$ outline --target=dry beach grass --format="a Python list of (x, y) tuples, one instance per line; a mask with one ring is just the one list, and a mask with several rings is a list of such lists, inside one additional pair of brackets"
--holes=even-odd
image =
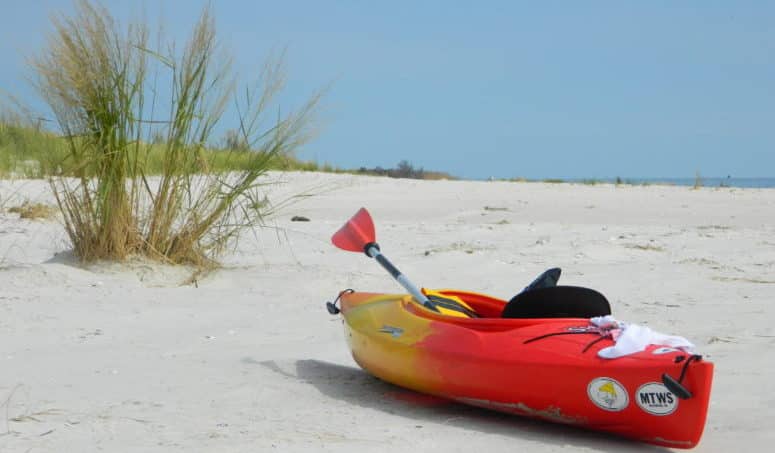
[[(57, 221), (30, 221), (4, 211), (0, 215), (0, 451), (391, 451), (459, 451), (485, 447), (490, 451), (656, 451), (660, 450), (601, 435), (496, 414), (418, 396), (378, 381), (359, 370), (349, 356), (339, 320), (328, 315), (322, 303), (343, 288), (392, 292), (401, 290), (377, 265), (331, 247), (328, 237), (360, 206), (368, 206), (375, 219), (382, 247), (407, 275), (423, 286), (468, 288), (508, 298), (548, 266), (562, 266), (564, 283), (594, 287), (607, 295), (618, 318), (689, 337), (717, 367), (708, 423), (698, 452), (763, 451), (775, 441), (771, 428), (773, 397), (775, 261), (775, 190), (493, 182), (401, 180), (349, 175), (274, 172), (266, 177), (283, 179), (288, 183), (269, 187), (269, 197), (282, 198), (314, 185), (334, 188), (289, 206), (270, 225), (277, 228), (248, 236), (224, 258), (224, 267), (192, 285), (179, 286), (188, 274), (183, 270), (146, 261), (82, 266), (70, 255), (66, 235)], [(43, 181), (0, 181), (0, 198), (7, 206), (54, 201)], [(294, 215), (307, 217), (310, 222), (290, 222)]]
[[(182, 50), (154, 35), (142, 20), (123, 26), (101, 4), (81, 0), (72, 16), (52, 16), (53, 29), (45, 48), (31, 59), (36, 75), (35, 86), (53, 114), (65, 149), (63, 160), (72, 173), (56, 172), (49, 179), (76, 257), (83, 261), (118, 260), (137, 254), (172, 263), (210, 267), (242, 231), (257, 226), (268, 213), (256, 181), (277, 158), (292, 155), (310, 136), (310, 120), (321, 94), (312, 95), (296, 109), (275, 112), (276, 98), (286, 84), (282, 58), (268, 58), (255, 86), (238, 92), (229, 67), (229, 60), (216, 41), (215, 20), (208, 7), (204, 9)], [(207, 147), (228, 103), (235, 102), (238, 112), (238, 131), (232, 135), (232, 147), (216, 156)], [(149, 184), (148, 142), (158, 139), (161, 173), (157, 183)], [(224, 156), (248, 163), (247, 168), (224, 175), (216, 165)]]

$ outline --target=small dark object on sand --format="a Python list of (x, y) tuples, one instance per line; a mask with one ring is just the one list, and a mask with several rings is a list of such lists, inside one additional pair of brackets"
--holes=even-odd
[(302, 216), (293, 216), (291, 220), (291, 221), (298, 222), (309, 222), (310, 220), (309, 218)]

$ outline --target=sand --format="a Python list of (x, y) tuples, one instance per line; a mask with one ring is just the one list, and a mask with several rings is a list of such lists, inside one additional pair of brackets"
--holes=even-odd
[[(267, 227), (245, 236), (236, 249), (224, 257), (224, 267), (192, 285), (181, 286), (189, 271), (137, 260), (81, 267), (72, 257), (60, 222), (20, 220), (16, 214), (0, 211), (0, 452), (73, 451), (385, 451), (664, 451), (600, 434), (493, 413), (420, 396), (381, 382), (361, 371), (349, 356), (340, 320), (327, 314), (323, 303), (345, 288), (392, 292), (401, 290), (380, 267), (363, 256), (336, 250), (329, 242), (330, 235), (362, 205), (371, 209), (383, 252), (419, 286), (464, 288), (509, 298), (548, 266), (563, 267), (563, 283), (593, 287), (606, 294), (618, 319), (646, 324), (657, 330), (689, 337), (717, 367), (705, 436), (695, 452), (767, 451), (775, 441), (775, 325), (775, 189), (740, 189), (491, 182), (421, 181), (311, 173), (274, 173), (269, 176), (284, 183), (270, 188), (273, 201), (307, 189), (317, 193), (287, 206)], [(26, 200), (53, 203), (46, 183), (39, 181), (0, 181), (0, 204), (7, 209)], [(309, 217), (310, 222), (290, 222), (294, 215)]]

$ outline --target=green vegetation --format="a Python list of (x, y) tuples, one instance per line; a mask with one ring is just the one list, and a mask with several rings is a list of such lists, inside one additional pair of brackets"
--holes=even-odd
[(363, 174), (381, 176), (386, 176), (394, 178), (423, 179), (429, 180), (452, 179), (456, 179), (447, 173), (435, 171), (426, 171), (422, 168), (415, 168), (408, 160), (401, 160), (395, 168), (391, 168), (385, 169), (381, 167), (377, 167), (370, 169), (362, 167), (356, 173)]
[[(76, 167), (73, 160), (66, 158), (66, 139), (43, 129), (13, 115), (5, 114), (0, 117), (0, 178), (18, 177), (23, 178), (45, 178), (53, 176), (77, 176)], [(457, 179), (448, 173), (415, 168), (411, 163), (405, 160), (399, 162), (395, 168), (376, 167), (371, 169), (363, 167), (356, 170), (341, 169), (328, 164), (300, 160), (291, 155), (275, 155), (268, 163), (268, 169), (286, 171), (317, 171), (333, 173), (343, 173), (431, 180)], [(210, 146), (202, 147), (201, 152), (209, 163), (212, 172), (225, 172), (244, 171), (251, 168), (253, 156), (251, 149), (245, 149), (242, 145), (236, 146), (234, 131), (227, 131), (220, 146)], [(145, 176), (162, 175), (164, 167), (164, 145), (158, 143), (158, 137), (150, 143), (141, 142), (137, 148), (140, 158), (144, 163), (144, 172)]]
[[(260, 192), (259, 176), (292, 154), (310, 138), (308, 126), (321, 95), (314, 95), (298, 109), (280, 117), (274, 105), (275, 96), (284, 88), (282, 58), (269, 59), (254, 89), (244, 90), (238, 99), (227, 61), (216, 46), (214, 20), (206, 7), (182, 52), (174, 52), (175, 45), (159, 43), (159, 50), (150, 50), (151, 34), (145, 23), (132, 23), (122, 30), (106, 9), (85, 0), (78, 3), (75, 17), (53, 18), (54, 29), (43, 52), (31, 59), (37, 75), (36, 87), (55, 115), (61, 138), (18, 126), (6, 127), (3, 135), (10, 138), (8, 155), (20, 155), (26, 158), (8, 163), (7, 171), (18, 174), (19, 162), (31, 161), (29, 144), (44, 136), (48, 142), (36, 144), (41, 175), (48, 175), (75, 254), (83, 260), (122, 259), (135, 253), (174, 263), (188, 263), (203, 267), (214, 264), (217, 257), (246, 229), (259, 224), (272, 208)], [(221, 118), (227, 103), (233, 100), (241, 113), (236, 132), (222, 152), (209, 149), (212, 133)], [(170, 92), (169, 100), (156, 99), (160, 92)], [(159, 119), (152, 113), (166, 110), (165, 118)], [(169, 83), (168, 91), (156, 85), (165, 81)], [(157, 181), (147, 178), (158, 173)]]
[(64, 142), (53, 134), (43, 130), (39, 124), (33, 124), (16, 115), (6, 113), (0, 116), (0, 176), (5, 178), (15, 176), (29, 178), (41, 178), (53, 174), (57, 169), (57, 164), (64, 159)]
[[(77, 168), (73, 159), (68, 159), (66, 138), (47, 130), (23, 116), (6, 111), (0, 114), (0, 178), (16, 178), (35, 179), (48, 178), (54, 176), (77, 176)], [(250, 150), (231, 149), (224, 146), (203, 147), (201, 151), (210, 165), (213, 172), (247, 171), (251, 166), (253, 156)], [(315, 162), (300, 160), (291, 155), (277, 155), (272, 158), (268, 165), (270, 170), (344, 172), (327, 164), (321, 165)], [(137, 149), (141, 159), (145, 164), (143, 169), (146, 176), (162, 175), (164, 166), (164, 154), (165, 148), (162, 144), (141, 142)]]

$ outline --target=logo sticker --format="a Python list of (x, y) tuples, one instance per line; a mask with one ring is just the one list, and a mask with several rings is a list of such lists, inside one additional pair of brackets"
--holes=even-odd
[(594, 378), (588, 385), (587, 392), (591, 401), (601, 409), (614, 412), (623, 410), (628, 406), (629, 400), (626, 390), (619, 382), (613, 379), (605, 377)]
[(385, 325), (383, 325), (379, 332), (384, 333), (389, 333), (394, 338), (399, 338), (404, 333), (403, 329), (396, 327)]
[(667, 354), (673, 352), (682, 352), (678, 349), (669, 347), (659, 347), (661, 348), (657, 348), (652, 351), (652, 354), (657, 355)]
[(639, 387), (635, 395), (636, 402), (641, 409), (650, 414), (660, 416), (668, 415), (674, 412), (678, 406), (679, 399), (661, 383), (653, 382), (642, 385)]

